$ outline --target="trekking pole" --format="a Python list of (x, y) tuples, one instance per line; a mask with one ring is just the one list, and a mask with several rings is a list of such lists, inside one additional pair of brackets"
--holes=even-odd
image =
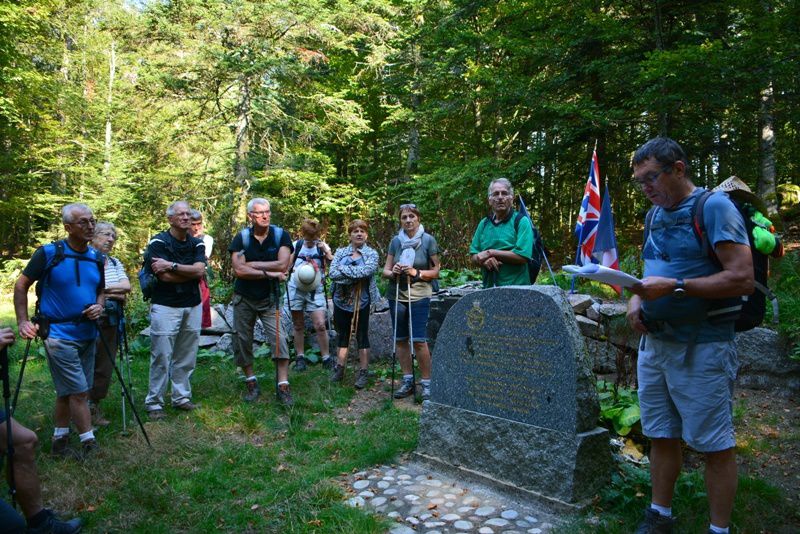
[(19, 373), (16, 387), (12, 403), (10, 409), (6, 409), (7, 415), (10, 419), (15, 411), (17, 405), (18, 397), (20, 391), (27, 360), (29, 356), (32, 339), (27, 339), (26, 345)]
[(278, 383), (279, 379), (278, 372), (278, 363), (280, 355), (280, 337), (281, 333), (280, 310), (280, 304), (281, 300), (280, 295), (280, 281), (278, 280), (275, 284), (275, 318), (276, 320), (274, 346), (273, 348), (274, 354), (273, 360), (275, 369), (275, 388), (276, 396), (279, 396), (279, 387)]
[(395, 373), (397, 346), (397, 335), (398, 313), (399, 289), (399, 276), (395, 283), (396, 288), (394, 306), (393, 342), (392, 347), (391, 380), (391, 398), (393, 403), (394, 397)]
[[(135, 402), (134, 389), (132, 381), (132, 374), (130, 360), (130, 353), (127, 334), (127, 322), (125, 314), (124, 304), (121, 308), (121, 317), (120, 330), (117, 336), (121, 335), (121, 354), (124, 359), (124, 368), (126, 373), (128, 384), (128, 388), (132, 402)], [(123, 431), (126, 427), (126, 419), (123, 419)]]
[(11, 499), (12, 507), (16, 509), (16, 489), (14, 467), (14, 451), (12, 431), (13, 422), (11, 417), (10, 394), (10, 381), (8, 351), (6, 346), (0, 349), (0, 378), (2, 381), (4, 407), (6, 414), (7, 444), (6, 445), (7, 467), (7, 478), (9, 486), (9, 494)]
[(150, 448), (153, 448), (145, 429), (136, 409), (132, 399), (117, 365), (111, 355), (107, 341), (101, 330), (100, 331), (99, 321), (94, 321), (98, 329), (98, 336), (108, 359), (112, 366), (118, 379), (124, 395), (130, 404), (133, 415), (140, 428), (145, 440)]
[[(358, 332), (358, 322), (360, 310), (361, 289), (362, 285), (360, 280), (355, 287), (355, 295), (353, 303), (353, 313), (351, 319), (350, 337), (348, 341), (348, 356), (349, 358), (350, 347)], [(356, 339), (355, 346), (356, 360), (357, 362), (359, 356), (358, 353), (358, 343)], [(353, 373), (355, 377), (356, 372), (354, 367)], [(345, 372), (347, 367), (347, 362), (345, 362)]]
[(555, 286), (558, 287), (555, 277), (545, 251), (543, 246), (544, 245), (540, 246), (540, 251), (545, 262), (552, 279)]
[(414, 365), (416, 355), (413, 340), (413, 325), (411, 309), (412, 302), (411, 301), (411, 277), (407, 270), (406, 274), (407, 278), (408, 304), (407, 310), (409, 327), (409, 341), (411, 362), (412, 374), (412, 381), (414, 389), (413, 396), (416, 401), (416, 381)]
[[(125, 371), (127, 359), (124, 353), (124, 344), (123, 344), (121, 331), (123, 326), (121, 318), (117, 326), (117, 351), (122, 367), (122, 375), (125, 376)], [(122, 418), (123, 434), (127, 434), (127, 425), (126, 402), (125, 396), (121, 394), (121, 406)]]

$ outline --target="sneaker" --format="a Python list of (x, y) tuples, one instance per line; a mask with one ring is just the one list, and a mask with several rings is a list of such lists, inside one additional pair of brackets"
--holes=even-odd
[(328, 358), (324, 358), (322, 361), (322, 367), (327, 370), (331, 370), (333, 368), (334, 364), (334, 358), (329, 356)]
[(339, 382), (343, 380), (344, 374), (344, 366), (340, 365), (336, 362), (331, 369), (330, 380), (332, 382)]
[(428, 400), (430, 400), (431, 395), (431, 391), (429, 383), (428, 385), (423, 384), (422, 387), (422, 399), (423, 401)]
[(651, 508), (648, 507), (645, 511), (645, 515), (644, 519), (639, 525), (634, 534), (668, 534), (672, 533), (675, 520), (674, 518), (664, 516)]
[(90, 406), (91, 420), (93, 426), (98, 427), (105, 427), (110, 425), (110, 420), (105, 419), (101, 411), (98, 403), (90, 402)]
[(302, 356), (298, 356), (295, 361), (294, 368), (295, 372), (303, 372), (307, 370), (307, 363), (306, 359)]
[(368, 369), (359, 369), (356, 374), (356, 377), (354, 385), (355, 389), (362, 389), (366, 387), (368, 383), (369, 378), (369, 374)]
[(291, 393), (290, 388), (288, 384), (283, 384), (278, 387), (277, 395), (277, 400), (284, 406), (289, 407), (293, 406), (293, 399)]
[(187, 401), (187, 402), (174, 406), (175, 409), (185, 411), (191, 411), (195, 410), (198, 406), (190, 401)]
[(166, 418), (166, 414), (164, 410), (162, 409), (155, 409), (157, 410), (152, 410), (147, 412), (148, 417), (150, 421), (156, 421), (161, 420)]
[(46, 519), (36, 527), (28, 526), (26, 532), (36, 534), (43, 534), (47, 533), (60, 534), (75, 534), (81, 532), (83, 524), (81, 519), (76, 518), (66, 521), (62, 521), (57, 518), (52, 510), (46, 509), (41, 510), (46, 514)]
[(62, 437), (52, 439), (51, 456), (55, 458), (70, 459), (80, 459), (80, 453), (69, 446), (69, 436), (64, 436)]
[(246, 402), (253, 402), (257, 400), (260, 395), (260, 389), (257, 381), (253, 380), (245, 382), (247, 390), (243, 395), (243, 400)]
[(81, 459), (86, 460), (90, 459), (98, 454), (100, 450), (99, 446), (94, 438), (81, 443)]
[(414, 394), (415, 390), (415, 384), (413, 379), (408, 380), (404, 379), (400, 388), (394, 394), (394, 399), (400, 399), (408, 397)]

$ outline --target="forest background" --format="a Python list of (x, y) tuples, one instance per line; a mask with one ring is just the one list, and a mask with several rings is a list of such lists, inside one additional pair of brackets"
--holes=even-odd
[[(35, 246), (61, 235), (58, 207), (73, 200), (89, 203), (98, 218), (116, 223), (121, 235), (115, 253), (133, 269), (149, 236), (165, 227), (164, 207), (183, 197), (204, 213), (220, 252), (245, 222), (245, 200), (256, 195), (273, 199), (274, 221), (294, 232), (305, 215), (321, 219), (334, 246), (343, 244), (345, 223), (358, 216), (372, 222), (371, 242), (382, 252), (396, 228), (397, 207), (406, 201), (419, 204), (425, 226), (442, 244), (445, 268), (465, 267), (471, 231), (487, 210), (485, 193), (488, 180), (505, 175), (517, 186), (556, 259), (569, 263), (574, 256), (573, 228), (595, 143), (603, 176), (612, 196), (622, 255), (633, 257), (647, 203), (631, 181), (630, 156), (639, 144), (660, 133), (677, 139), (689, 154), (696, 184), (710, 187), (736, 173), (777, 208), (778, 189), (799, 183), (800, 2), (785, 0), (572, 0), (467, 1), (463, 0), (68, 0), (0, 2), (0, 253), (6, 286)], [(225, 255), (217, 253), (218, 267), (228, 273)]]

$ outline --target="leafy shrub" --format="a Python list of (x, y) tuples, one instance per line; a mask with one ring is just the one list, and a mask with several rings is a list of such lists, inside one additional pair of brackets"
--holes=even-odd
[(640, 420), (641, 416), (637, 392), (628, 388), (618, 387), (612, 383), (598, 379), (597, 388), (600, 405), (600, 419), (602, 424), (614, 430), (619, 436), (624, 436), (630, 433), (632, 429)]
[(463, 285), (470, 281), (478, 281), (482, 279), (479, 271), (471, 269), (440, 269), (439, 280), (440, 287), (455, 287)]
[[(790, 356), (794, 359), (800, 359), (800, 253), (795, 251), (789, 253), (782, 259), (772, 263), (772, 276), (770, 280), (772, 288), (777, 296), (780, 307), (780, 316), (779, 331), (790, 341)], [(769, 309), (766, 316), (769, 321)]]

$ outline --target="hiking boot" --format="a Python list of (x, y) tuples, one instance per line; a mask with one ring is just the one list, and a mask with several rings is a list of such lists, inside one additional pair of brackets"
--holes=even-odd
[(355, 389), (362, 389), (366, 387), (368, 383), (369, 377), (368, 369), (359, 369), (356, 374), (354, 385)]
[(290, 389), (289, 384), (281, 384), (278, 388), (277, 395), (277, 399), (283, 406), (288, 407), (293, 406), (293, 400)]
[(428, 400), (430, 400), (431, 395), (431, 391), (429, 383), (428, 385), (423, 384), (422, 387), (422, 394), (421, 396), (423, 401)]
[(327, 370), (331, 370), (333, 368), (334, 364), (334, 358), (329, 356), (329, 357), (322, 360), (322, 367)]
[(48, 533), (57, 534), (75, 534), (80, 532), (83, 525), (81, 519), (76, 518), (66, 521), (62, 521), (57, 518), (52, 510), (44, 509), (39, 513), (45, 513), (46, 517), (44, 521), (40, 523), (37, 527), (28, 526), (26, 532), (36, 534), (44, 534)]
[(307, 360), (302, 356), (298, 356), (295, 361), (294, 368), (295, 372), (303, 372), (307, 370)]
[(260, 395), (260, 389), (258, 385), (258, 382), (254, 380), (250, 380), (245, 382), (247, 390), (243, 395), (243, 400), (246, 402), (253, 402), (257, 400)]
[(337, 363), (333, 365), (331, 370), (330, 379), (331, 382), (342, 382), (344, 375), (344, 366), (340, 365)]
[(86, 460), (91, 459), (99, 453), (100, 449), (95, 439), (91, 439), (85, 441), (81, 443), (81, 459)]
[(164, 410), (162, 409), (155, 409), (157, 410), (148, 411), (147, 414), (150, 421), (156, 421), (161, 420), (166, 418), (166, 414)]
[(74, 449), (69, 446), (69, 435), (58, 438), (52, 438), (51, 456), (55, 458), (70, 459), (80, 459), (80, 454)]
[(110, 425), (110, 421), (105, 418), (104, 417), (101, 411), (98, 403), (90, 402), (90, 406), (91, 420), (93, 426), (98, 427), (105, 427)]
[(655, 510), (648, 507), (645, 511), (645, 516), (643, 521), (639, 524), (635, 534), (668, 534), (672, 533), (675, 520), (674, 518), (664, 516)]
[(415, 393), (415, 384), (413, 379), (404, 379), (400, 388), (394, 394), (394, 399), (400, 399), (408, 397)]
[(195, 410), (198, 406), (190, 401), (187, 401), (187, 402), (174, 406), (175, 409), (183, 411), (191, 411)]

